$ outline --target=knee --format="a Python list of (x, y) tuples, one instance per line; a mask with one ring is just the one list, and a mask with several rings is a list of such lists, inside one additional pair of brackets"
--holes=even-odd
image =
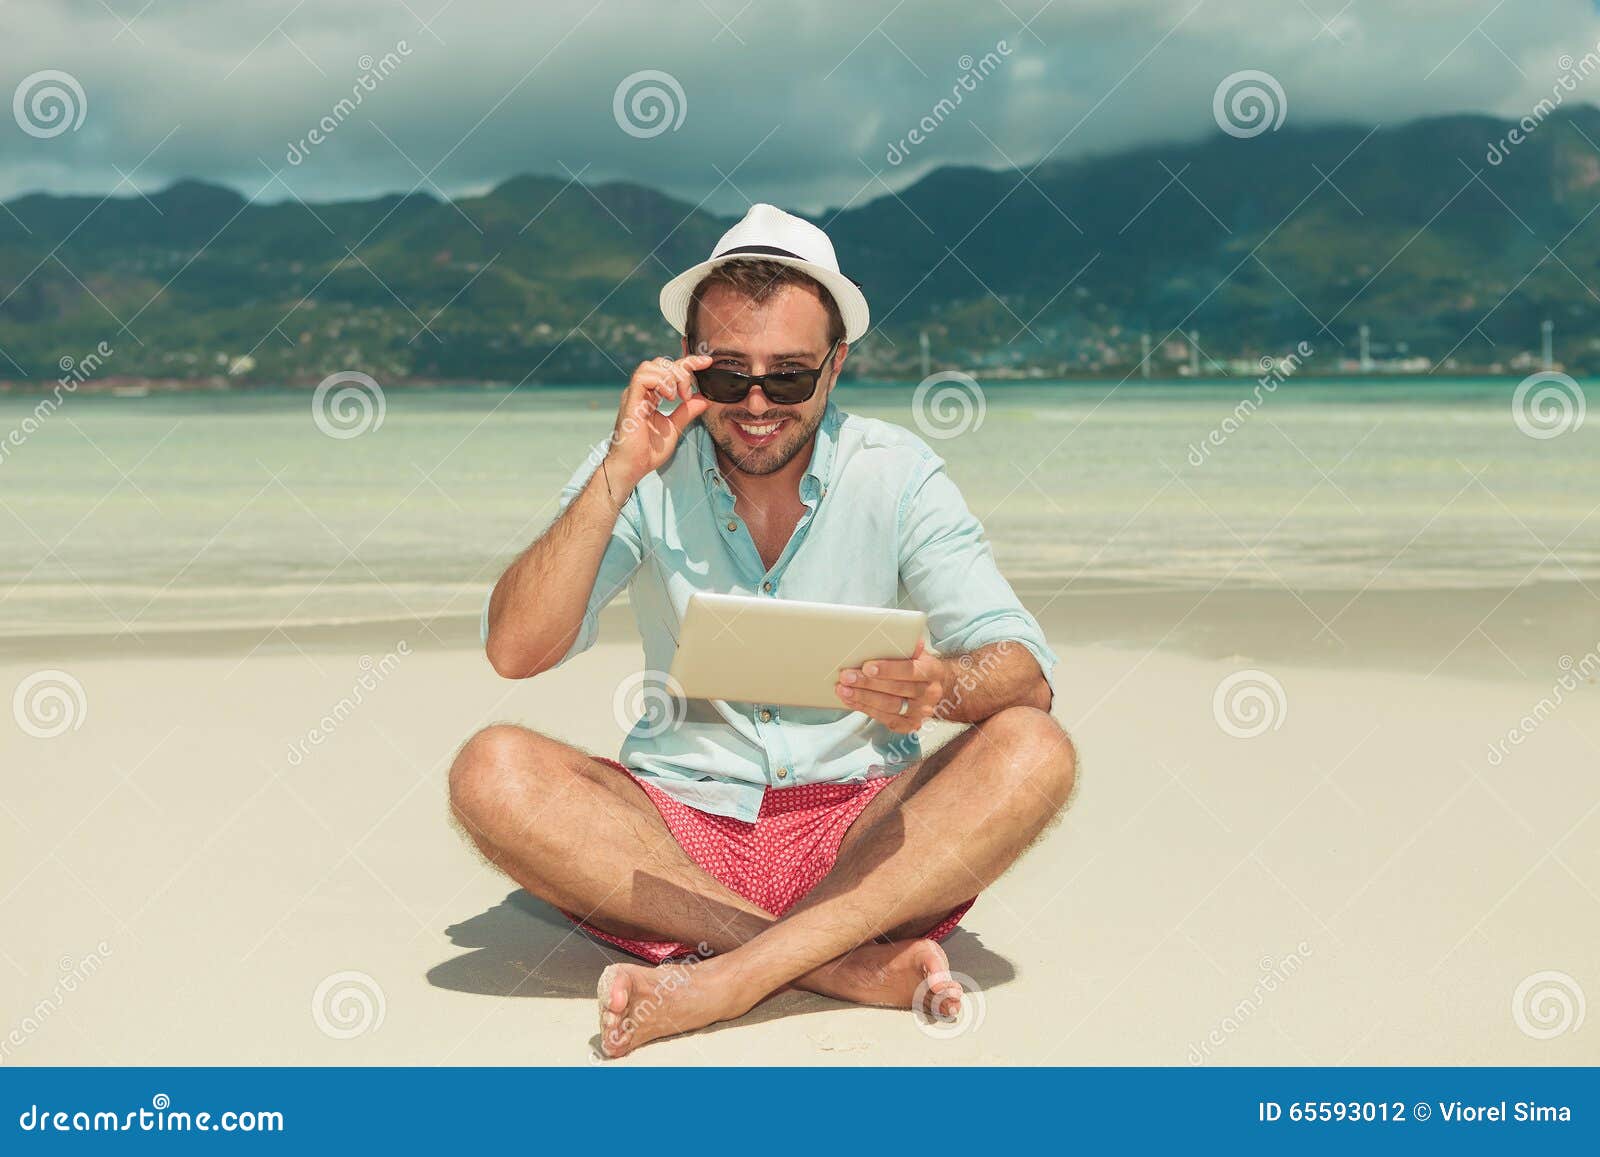
[(1077, 753), (1069, 735), (1048, 712), (1030, 706), (1014, 706), (1001, 711), (978, 724), (985, 738), (1006, 754), (1004, 764), (1008, 770), (1009, 786), (1037, 793), (1047, 801), (1053, 813), (1067, 804), (1076, 781)]
[(511, 724), (496, 724), (478, 731), (463, 746), (451, 767), (448, 778), (449, 799), (452, 810), (459, 816), (471, 818), (489, 814), (505, 804), (532, 763), (540, 738), (535, 732)]

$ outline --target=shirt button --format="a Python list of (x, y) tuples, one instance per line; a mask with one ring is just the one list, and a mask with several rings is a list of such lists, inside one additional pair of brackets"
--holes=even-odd
[(731, 532), (737, 530), (737, 521), (731, 520), (726, 525), (726, 529)]
[(765, 592), (771, 592), (773, 585), (771, 581), (765, 581), (762, 586), (762, 590)]
[(769, 709), (763, 709), (760, 713), (759, 717), (762, 722), (771, 722), (773, 715)]
[(783, 779), (787, 777), (789, 773), (789, 769), (786, 767), (780, 767), (777, 771), (777, 776), (779, 779)]

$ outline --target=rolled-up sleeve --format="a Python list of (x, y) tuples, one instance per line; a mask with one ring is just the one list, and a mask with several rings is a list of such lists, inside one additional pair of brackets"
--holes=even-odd
[(981, 524), (969, 509), (940, 459), (931, 456), (903, 493), (899, 515), (899, 540), (902, 581), (914, 604), (928, 615), (932, 645), (942, 653), (965, 652), (1009, 640), (1024, 646), (1037, 662), (1053, 693), (1056, 689), (1053, 672), (1057, 661), (1036, 619), (1024, 607), (999, 570)]
[[(629, 583), (640, 565), (642, 553), (638, 496), (636, 491), (624, 505), (614, 526), (587, 603), (577, 636), (557, 666), (590, 648), (597, 639), (599, 614)], [(603, 441), (595, 446), (560, 493), (558, 518), (580, 494), (603, 460), (608, 444)], [(489, 602), (486, 597), (480, 625), (481, 639), (487, 643)]]

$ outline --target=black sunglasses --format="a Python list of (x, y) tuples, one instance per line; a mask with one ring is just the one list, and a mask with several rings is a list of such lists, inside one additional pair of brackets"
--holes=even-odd
[(751, 376), (727, 368), (712, 368), (696, 371), (694, 375), (700, 393), (710, 401), (721, 404), (736, 404), (744, 401), (753, 387), (759, 385), (768, 399), (776, 405), (796, 405), (809, 400), (814, 394), (820, 379), (840, 343), (836, 340), (830, 347), (821, 365), (814, 369), (791, 370)]

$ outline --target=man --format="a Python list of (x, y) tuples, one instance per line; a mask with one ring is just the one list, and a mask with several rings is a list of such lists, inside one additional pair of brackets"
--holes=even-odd
[[(598, 613), (624, 586), (645, 643), (646, 668), (664, 672), (671, 662), (677, 626), (695, 590), (890, 607), (902, 586), (927, 615), (935, 651), (866, 663), (840, 674), (837, 711), (699, 700), (665, 726), (648, 717), (636, 724), (614, 764), (542, 734), (498, 724), (476, 734), (463, 748), (450, 773), (451, 809), (479, 849), (521, 885), (578, 920), (590, 932), (654, 965), (693, 955), (658, 972), (655, 966), (613, 964), (600, 976), (601, 1049), (616, 1057), (649, 1040), (741, 1015), (787, 985), (866, 1004), (959, 1013), (961, 989), (939, 945), (974, 899), (1012, 863), (1065, 804), (1074, 780), (1074, 748), (1050, 715), (1055, 656), (997, 569), (981, 532), (939, 459), (909, 431), (844, 413), (830, 399), (850, 346), (868, 327), (868, 306), (822, 230), (769, 205), (757, 205), (719, 241), (711, 259), (675, 278), (662, 290), (662, 311), (680, 334), (684, 356), (641, 363), (625, 389), (613, 434), (569, 482), (555, 523), (504, 572), (486, 606), (484, 637), (493, 668), (508, 678), (535, 677), (594, 643)], [(925, 759), (915, 733), (930, 718), (972, 725)], [(783, 655), (751, 655), (751, 663), (783, 663)]]

